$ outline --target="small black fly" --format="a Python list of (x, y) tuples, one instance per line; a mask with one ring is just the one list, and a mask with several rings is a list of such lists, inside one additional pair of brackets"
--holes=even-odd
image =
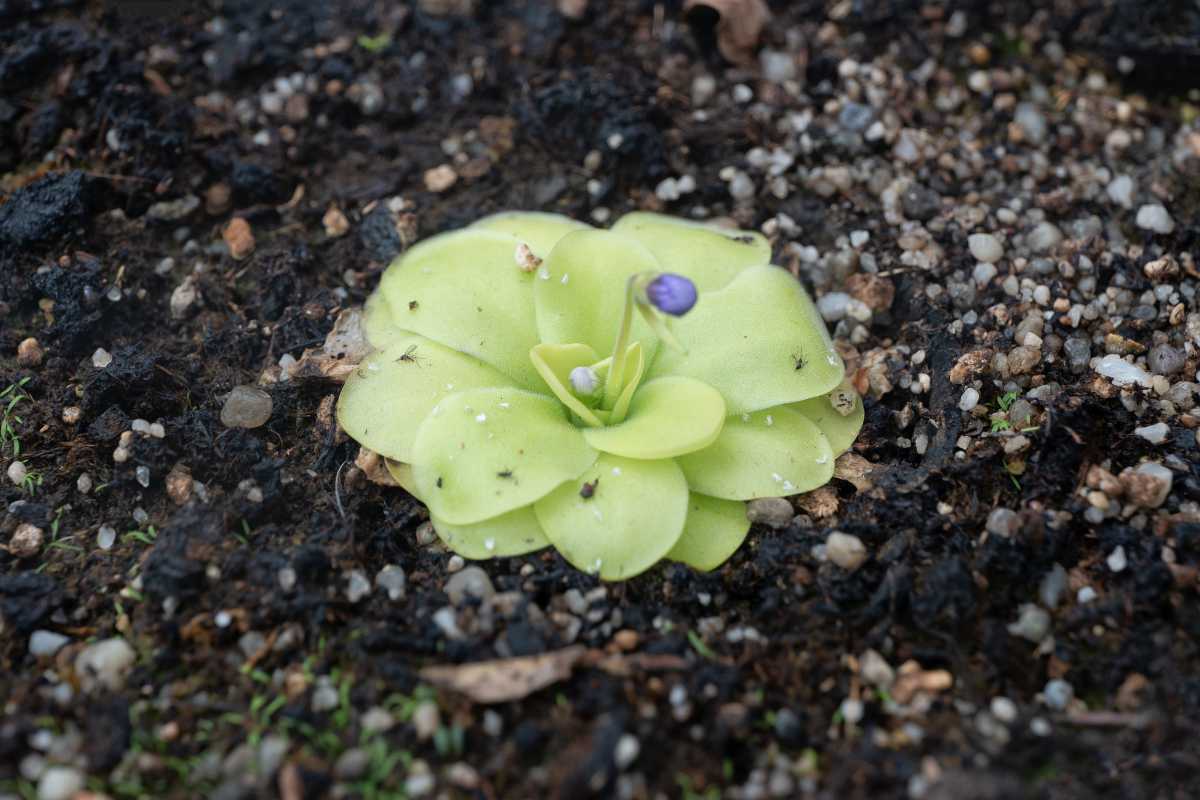
[(407, 362), (412, 363), (419, 366), (422, 358), (416, 354), (417, 345), (414, 344), (409, 346), (406, 350), (396, 361), (396, 363)]
[(792, 357), (794, 363), (794, 367), (797, 372), (803, 369), (807, 366), (808, 362), (807, 358), (802, 354), (799, 355), (793, 354)]
[(597, 477), (596, 479), (590, 482), (584, 482), (579, 493), (581, 498), (585, 499), (589, 499), (593, 497), (600, 479)]
[(512, 479), (514, 475), (513, 470), (505, 470), (497, 472), (497, 477), (504, 479)]
[(436, 485), (438, 489), (442, 488), (443, 484), (443, 479), (440, 475), (436, 481)]
[(409, 311), (415, 311), (419, 306), (419, 302), (416, 300), (410, 300), (408, 304)]

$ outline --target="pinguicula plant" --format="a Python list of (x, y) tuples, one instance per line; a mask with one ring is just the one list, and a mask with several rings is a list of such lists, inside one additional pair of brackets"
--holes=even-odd
[(667, 557), (709, 571), (738, 549), (749, 529), (744, 500), (809, 492), (831, 480), (835, 458), (851, 445), (864, 419), (861, 401), (843, 380), (844, 366), (809, 296), (788, 272), (770, 264), (770, 248), (764, 237), (637, 211), (603, 231), (551, 213), (503, 213), (419, 243), (390, 265), (364, 308), (364, 330), (373, 350), (348, 378), (338, 402), (338, 420), (351, 437), (384, 457), (394, 480), (428, 506), (435, 531), (450, 549), (469, 559), (516, 555), (553, 545), (573, 566), (608, 580), (628, 579)]

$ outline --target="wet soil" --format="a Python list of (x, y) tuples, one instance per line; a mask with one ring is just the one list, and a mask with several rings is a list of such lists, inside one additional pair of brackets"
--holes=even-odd
[[(626, 583), (604, 586), (549, 553), (482, 564), (505, 604), (461, 603), (453, 636), (434, 617), (447, 606), (448, 553), (416, 538), (427, 512), (402, 491), (370, 483), (352, 466), (358, 450), (330, 418), (337, 385), (317, 378), (270, 382), (271, 418), (257, 429), (226, 428), (219, 418), (225, 396), (323, 341), (339, 310), (362, 303), (387, 261), (415, 240), (506, 208), (544, 209), (592, 220), (642, 207), (687, 214), (695, 205), (755, 228), (783, 211), (799, 226), (794, 238), (824, 248), (853, 229), (875, 229), (879, 248), (890, 246), (871, 202), (823, 198), (803, 188), (734, 205), (720, 170), (778, 136), (769, 120), (728, 98), (738, 82), (774, 96), (755, 71), (724, 63), (702, 18), (692, 31), (678, 2), (592, 2), (580, 20), (536, 0), (465, 3), (303, 2), (186, 4), (0, 0), (0, 389), (15, 384), (21, 459), (37, 480), (0, 486), (0, 541), (28, 522), (46, 533), (36, 554), (0, 553), (0, 796), (37, 797), (32, 771), (49, 738), (68, 751), (45, 759), (76, 766), (107, 797), (398, 797), (423, 793), (426, 770), (449, 797), (514, 797), (1186, 797), (1197, 788), (1200, 630), (1196, 592), (1162, 561), (1164, 539), (1195, 580), (1200, 525), (1166, 516), (1200, 497), (1193, 430), (1154, 447), (1128, 433), (1138, 423), (1117, 399), (1091, 392), (1092, 373), (1047, 367), (1063, 389), (1016, 478), (997, 443), (955, 452), (966, 423), (947, 373), (977, 342), (944, 333), (956, 310), (924, 292), (939, 273), (897, 272), (894, 311), (875, 318), (871, 339), (923, 352), (933, 385), (925, 396), (900, 389), (867, 400), (867, 425), (854, 453), (881, 466), (869, 491), (835, 480), (836, 517), (804, 516), (781, 530), (758, 527), (731, 561), (710, 575), (667, 564)], [(766, 44), (785, 49), (790, 28), (810, 37), (802, 77), (819, 104), (844, 57), (866, 62), (889, 48), (911, 70), (930, 57), (961, 65), (972, 38), (943, 37), (944, 19), (959, 9), (975, 33), (1039, 20), (1080, 57), (1166, 110), (1189, 87), (1182, 67), (1164, 87), (1140, 70), (1117, 76), (1116, 58), (1134, 50), (1196, 70), (1195, 15), (1119, 25), (1130, 4), (1057, 3), (1049, 15), (1023, 3), (855, 3), (834, 25), (824, 2), (776, 2)], [(627, 659), (625, 668), (578, 665), (570, 677), (523, 700), (487, 708), (421, 680), (420, 668), (555, 651), (572, 643)], [(1192, 466), (1147, 530), (1118, 519), (1088, 525), (1080, 489), (1088, 466), (1107, 459), (1119, 468), (1171, 453)], [(1053, 611), (1053, 637), (1043, 651), (1008, 631), (1055, 563), (1101, 597)], [(862, 681), (859, 659), (869, 650), (950, 684), (897, 704)], [(86, 690), (71, 665), (87, 643), (122, 636), (137, 660), (118, 687)], [(833, 527), (861, 538), (871, 556), (851, 573), (813, 555)], [(352, 570), (372, 578), (391, 563), (408, 575), (402, 600), (377, 590), (352, 603), (345, 590)], [(256, 247), (244, 260), (233, 260), (221, 234), (235, 214), (250, 223)], [(1054, 64), (1011, 43), (995, 57), (1053, 82)], [(1045, 705), (1043, 691), (1050, 679), (1066, 679), (1091, 716)], [(704, 119), (693, 114), (693, 79), (711, 73), (721, 93)], [(696, 192), (672, 203), (654, 193), (665, 176), (693, 174)], [(70, 642), (53, 657), (30, 654), (31, 632), (61, 632)], [(983, 535), (995, 507), (1019, 511), (1012, 536)], [(1179, 247), (1196, 249), (1196, 206), (1177, 213)], [(424, 171), (449, 162), (459, 175), (451, 188), (431, 192)], [(957, 195), (953, 172), (930, 165), (923, 179), (945, 197)], [(371, 767), (347, 779), (334, 766), (352, 749), (366, 752)], [(263, 95), (296, 77), (280, 112), (263, 114)], [(18, 345), (33, 336), (44, 353), (38, 365), (18, 363)], [(837, 145), (820, 139), (800, 162), (819, 165)], [(344, 212), (349, 231), (337, 236), (323, 222), (330, 207)], [(168, 496), (169, 475), (190, 475), (187, 499)], [(136, 420), (162, 423), (164, 435), (126, 434)], [(947, 253), (966, 253), (961, 230), (943, 234)], [(1114, 574), (1104, 558), (1122, 545), (1129, 566)], [(910, 124), (936, 124), (938, 109), (916, 107)], [(439, 718), (424, 730), (415, 709), (432, 702)], [(911, 446), (913, 417), (930, 442), (923, 454)], [(396, 724), (374, 731), (370, 710), (386, 709)], [(171, 301), (186, 284), (196, 297), (175, 315)], [(911, 369), (898, 355), (885, 365), (896, 382)], [(997, 696), (1013, 701), (1013, 718), (989, 712)], [(111, 550), (96, 543), (104, 525), (118, 532)], [(314, 699), (323, 685), (337, 688), (330, 707)]]

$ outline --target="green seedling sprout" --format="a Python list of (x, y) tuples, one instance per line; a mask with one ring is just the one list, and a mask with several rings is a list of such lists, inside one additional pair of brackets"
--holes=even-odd
[(844, 366), (810, 298), (791, 274), (770, 264), (770, 247), (764, 237), (637, 211), (603, 231), (551, 213), (502, 213), (418, 244), (390, 265), (365, 306), (364, 327), (373, 350), (350, 376), (338, 400), (338, 422), (361, 445), (384, 456), (394, 480), (428, 506), (436, 533), (453, 551), (467, 558), (505, 557), (553, 546), (574, 566), (607, 580), (628, 579), (667, 557), (706, 571), (721, 565), (741, 544), (749, 530), (744, 501), (809, 492), (831, 480), (835, 458), (850, 447), (863, 422), (862, 401), (844, 380)]

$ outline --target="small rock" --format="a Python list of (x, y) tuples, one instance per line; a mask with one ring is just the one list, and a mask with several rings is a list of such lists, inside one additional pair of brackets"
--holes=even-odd
[(21, 460), (14, 460), (9, 465), (7, 469), (7, 476), (14, 485), (20, 486), (26, 479), (28, 472), (27, 468)]
[(781, 497), (755, 499), (748, 502), (746, 513), (747, 517), (751, 523), (759, 523), (774, 529), (786, 528), (795, 516), (795, 512), (790, 502)]
[(183, 506), (191, 499), (194, 489), (194, 480), (190, 472), (181, 465), (175, 465), (165, 478), (166, 491), (170, 499), (178, 506)]
[(744, 171), (737, 170), (729, 183), (729, 191), (730, 195), (734, 200), (741, 201), (751, 199), (755, 194), (756, 188), (754, 182)]
[(1011, 699), (1002, 696), (998, 696), (993, 698), (990, 704), (990, 710), (993, 716), (1002, 723), (1009, 724), (1015, 721), (1018, 715), (1018, 709), (1015, 703)]
[(212, 216), (220, 216), (226, 213), (231, 207), (232, 190), (229, 185), (223, 182), (219, 182), (209, 187), (205, 194), (205, 208), (207, 213)]
[(44, 354), (41, 346), (36, 338), (31, 337), (23, 339), (18, 345), (17, 352), (17, 362), (20, 366), (27, 367), (34, 367), (39, 366), (42, 362)]
[(957, 406), (964, 412), (968, 412), (975, 408), (978, 404), (980, 397), (979, 391), (974, 388), (969, 387), (963, 391)]
[(941, 209), (941, 198), (937, 193), (919, 183), (910, 183), (901, 195), (900, 200), (903, 213), (906, 218), (918, 221), (925, 222), (933, 218)]
[(638, 738), (631, 734), (626, 733), (621, 736), (614, 750), (614, 764), (619, 771), (623, 771), (629, 768), (637, 758), (640, 752), (640, 744)]
[(244, 657), (248, 659), (255, 657), (262, 651), (266, 644), (266, 638), (261, 632), (251, 630), (245, 633), (238, 640), (238, 646)]
[(45, 770), (38, 781), (37, 792), (37, 800), (71, 800), (85, 788), (85, 776), (81, 771), (73, 767), (53, 766)]
[(1065, 591), (1068, 587), (1068, 576), (1066, 570), (1060, 564), (1055, 563), (1049, 572), (1044, 575), (1039, 585), (1039, 599), (1044, 606), (1051, 609), (1057, 608)]
[(1134, 433), (1148, 442), (1155, 445), (1161, 444), (1166, 440), (1170, 430), (1169, 426), (1166, 423), (1161, 422), (1150, 425), (1135, 428)]
[(352, 570), (349, 574), (347, 580), (346, 596), (350, 603), (357, 603), (371, 591), (371, 584), (361, 570)]
[(318, 683), (312, 694), (310, 705), (311, 709), (314, 713), (323, 713), (337, 708), (339, 701), (338, 692), (331, 679), (327, 676), (323, 676), (318, 679)]
[(890, 689), (895, 681), (895, 671), (887, 661), (877, 651), (870, 649), (863, 653), (859, 661), (859, 673), (863, 680), (873, 686), (886, 690)]
[(249, 224), (243, 217), (233, 217), (223, 231), (223, 238), (233, 259), (239, 261), (244, 259), (252, 253), (255, 247), (255, 240)]
[(1175, 223), (1165, 208), (1160, 204), (1148, 204), (1140, 207), (1136, 217), (1136, 225), (1140, 228), (1161, 234), (1171, 234), (1175, 228)]
[(222, 422), (227, 428), (239, 427), (251, 429), (259, 427), (266, 423), (270, 417), (273, 406), (271, 395), (253, 386), (242, 385), (234, 387), (223, 405), (220, 416)]
[(1125, 569), (1128, 563), (1124, 546), (1118, 545), (1109, 555), (1106, 560), (1106, 564), (1111, 571), (1115, 573), (1120, 573)]
[(94, 352), (92, 358), (93, 366), (98, 369), (105, 369), (112, 361), (112, 357), (110, 353), (102, 348), (97, 348)]
[(430, 701), (424, 701), (413, 710), (412, 722), (419, 741), (427, 741), (433, 738), (441, 724), (439, 710), (436, 704)]
[(999, 240), (991, 234), (981, 233), (983, 234), (974, 234), (968, 237), (968, 246), (972, 256), (980, 262), (989, 263), (994, 263), (1003, 257), (1004, 250)]
[(1067, 708), (1074, 696), (1072, 685), (1067, 681), (1059, 679), (1048, 681), (1043, 690), (1043, 698), (1046, 705), (1052, 709), (1061, 711)]
[(122, 689), (128, 673), (132, 668), (136, 660), (136, 654), (132, 647), (122, 637), (115, 637), (91, 644), (81, 651), (76, 657), (74, 664), (75, 673), (84, 691), (89, 693), (99, 688), (114, 692)]
[(1007, 630), (1011, 634), (1025, 639), (1036, 644), (1041, 642), (1049, 632), (1051, 621), (1050, 616), (1046, 611), (1035, 604), (1029, 603), (1021, 606), (1018, 620), (1008, 626)]
[(425, 187), (429, 192), (440, 193), (452, 187), (458, 181), (458, 173), (448, 164), (443, 164), (425, 171), (423, 178)]
[(332, 238), (337, 238), (346, 234), (349, 229), (349, 223), (344, 213), (335, 206), (331, 206), (326, 212), (322, 220), (325, 231), (328, 236)]
[(1146, 462), (1133, 469), (1123, 470), (1119, 478), (1126, 496), (1134, 505), (1144, 508), (1158, 508), (1164, 503), (1171, 490), (1173, 483), (1173, 474), (1171, 470), (1156, 462)]
[(865, 546), (858, 536), (835, 531), (827, 537), (825, 544), (826, 554), (829, 560), (841, 568), (851, 572), (855, 571), (865, 562), (867, 555)]
[(369, 733), (380, 733), (388, 731), (395, 726), (396, 720), (394, 716), (384, 708), (378, 707), (372, 707), (363, 716), (361, 722), (364, 732)]
[(1026, 236), (1026, 245), (1035, 253), (1044, 254), (1053, 250), (1064, 239), (1061, 232), (1054, 224), (1047, 222), (1041, 222)]
[(404, 598), (406, 586), (406, 576), (404, 571), (399, 565), (389, 564), (382, 568), (375, 578), (375, 585), (387, 593), (389, 600), (396, 601)]
[(1133, 196), (1135, 187), (1132, 179), (1126, 175), (1119, 175), (1112, 180), (1106, 188), (1106, 192), (1109, 198), (1115, 203), (1127, 209), (1133, 208)]
[(338, 780), (347, 781), (355, 781), (362, 777), (366, 772), (370, 762), (370, 755), (365, 749), (357, 748), (351, 748), (342, 753), (334, 765), (334, 775)]
[(187, 316), (188, 311), (198, 298), (195, 275), (187, 275), (173, 290), (169, 300), (169, 310), (173, 319), (182, 319)]
[(1102, 358), (1095, 368), (1096, 372), (1110, 379), (1115, 386), (1121, 387), (1136, 384), (1149, 389), (1152, 384), (1152, 378), (1144, 369), (1126, 361), (1118, 354), (1110, 353)]
[(997, 508), (989, 513), (986, 525), (986, 529), (990, 534), (1006, 538), (1010, 538), (1017, 533), (1019, 526), (1018, 515), (1013, 510), (1005, 508)]
[(470, 598), (475, 598), (485, 603), (494, 596), (495, 592), (491, 579), (482, 568), (475, 566), (469, 566), (452, 575), (445, 584), (444, 590), (451, 603), (456, 607), (461, 606)]
[(852, 299), (849, 294), (842, 292), (830, 292), (820, 297), (817, 302), (817, 308), (826, 322), (837, 322), (845, 317)]
[(71, 640), (70, 638), (56, 632), (45, 630), (34, 630), (30, 637), (29, 644), (29, 654), (35, 657), (52, 656)]
[(1040, 110), (1031, 103), (1020, 103), (1015, 111), (1014, 120), (1024, 133), (1026, 139), (1035, 144), (1040, 144), (1045, 140), (1048, 129), (1046, 119)]
[(189, 215), (200, 207), (201, 202), (199, 198), (193, 195), (187, 195), (176, 200), (159, 202), (151, 205), (145, 214), (149, 219), (168, 222), (178, 221)]
[(116, 530), (110, 525), (103, 525), (98, 529), (97, 536), (97, 546), (102, 550), (108, 551), (114, 546), (116, 539)]
[(20, 559), (33, 557), (40, 553), (44, 540), (44, 530), (30, 523), (25, 522), (20, 524), (13, 533), (8, 544), (8, 550), (11, 555)]
[(67, 406), (63, 408), (61, 416), (62, 420), (65, 424), (72, 425), (78, 422), (82, 415), (82, 409), (78, 406)]
[(1152, 348), (1147, 355), (1147, 364), (1153, 372), (1160, 375), (1171, 376), (1183, 369), (1186, 362), (1186, 357), (1182, 351), (1167, 344), (1161, 344)]

